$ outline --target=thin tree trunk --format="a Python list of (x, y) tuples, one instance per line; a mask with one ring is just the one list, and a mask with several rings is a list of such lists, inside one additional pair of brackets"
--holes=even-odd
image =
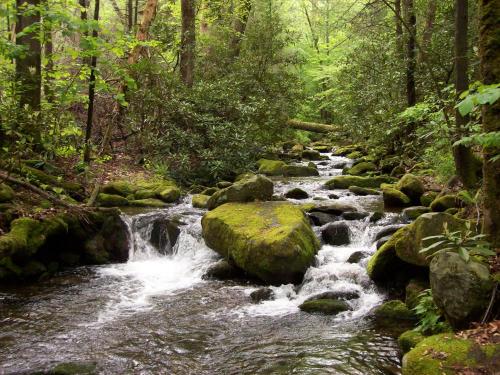
[[(54, 93), (52, 87), (52, 75), (54, 71), (53, 48), (53, 43), (52, 26), (49, 20), (48, 24), (47, 21), (44, 26), (44, 40), (45, 44), (44, 49), (45, 58), (47, 62), (45, 66), (45, 75), (44, 90), (45, 98), (48, 103), (53, 103), (54, 99)], [(49, 4), (47, 0), (46, 5), (47, 12), (49, 9)]]
[(234, 34), (230, 41), (229, 47), (232, 58), (237, 58), (240, 53), (241, 42), (246, 29), (247, 22), (252, 8), (252, 0), (241, 0), (240, 5), (237, 10), (236, 15), (233, 26), (233, 30)]
[[(19, 85), (21, 93), (19, 103), (21, 108), (27, 106), (34, 111), (39, 111), (41, 103), (41, 88), (42, 84), (41, 73), (41, 44), (39, 38), (39, 27), (35, 27), (32, 31), (19, 36), (20, 33), (28, 27), (33, 27), (33, 25), (40, 25), (40, 12), (37, 10), (27, 10), (33, 8), (37, 9), (40, 4), (40, 0), (16, 0), (17, 18), (15, 31), (18, 36), (16, 39), (16, 44), (24, 49), (25, 53), (23, 55), (16, 58), (16, 80)], [(39, 127), (33, 127), (30, 129), (26, 129), (32, 136), (36, 147), (41, 146), (41, 133)]]
[[(96, 77), (95, 73), (97, 62), (97, 56), (94, 54), (91, 58), (90, 67), (89, 90), (88, 98), (89, 102), (87, 116), (86, 130), (85, 139), (84, 160), (85, 164), (90, 162), (91, 150), (91, 141), (93, 122), (93, 115), (94, 105), (95, 89)], [(94, 21), (99, 22), (100, 0), (95, 0), (94, 15)], [(95, 25), (92, 34), (93, 38), (98, 38), (98, 27)]]
[[(455, 86), (457, 97), (463, 92), (467, 90), (469, 85), (468, 72), (468, 0), (455, 0), (455, 67), (456, 77)], [(477, 181), (476, 172), (477, 169), (474, 156), (470, 148), (463, 145), (458, 145), (453, 148), (454, 160), (455, 160), (456, 172), (465, 187), (469, 188), (474, 187)], [(469, 120), (468, 117), (462, 117), (458, 109), (456, 112), (456, 127), (455, 132), (458, 139), (466, 135), (466, 126)]]
[(395, 15), (396, 31), (396, 41), (397, 51), (398, 53), (401, 57), (403, 59), (405, 54), (404, 51), (404, 41), (403, 30), (402, 17), (401, 0), (395, 0), (394, 7)]
[(132, 31), (133, 27), (133, 0), (127, 0), (127, 15), (128, 17), (127, 22), (128, 20), (127, 27), (127, 31), (130, 33)]
[(404, 0), (405, 16), (409, 29), (407, 39), (407, 57), (406, 80), (407, 106), (412, 107), (416, 104), (417, 100), (416, 95), (416, 85), (415, 78), (417, 61), (416, 63), (416, 17), (413, 0)]
[[(432, 40), (433, 33), (435, 20), (436, 18), (437, 4), (436, 0), (429, 0), (424, 31), (423, 30), (422, 41), (421, 46), (423, 50), (428, 51), (428, 49)], [(420, 63), (424, 58), (424, 57), (421, 51), (419, 51), (418, 60)]]
[(195, 0), (181, 0), (182, 25), (181, 38), (180, 63), (180, 71), (182, 80), (187, 87), (192, 87), (194, 80), (195, 54), (196, 33), (195, 26)]
[[(499, 33), (500, 27), (500, 0), (480, 0), (480, 50), (482, 79), (484, 84), (494, 84), (500, 82), (500, 37)], [(496, 147), (487, 147), (484, 149), (483, 180), (484, 206), (483, 209), (484, 218), (483, 227), (485, 232), (490, 235), (489, 239), (498, 252), (500, 248), (500, 160), (492, 161), (492, 157), (500, 155), (500, 148)], [(482, 112), (483, 126), (484, 133), (500, 131), (500, 101), (498, 101), (492, 105), (485, 105)]]

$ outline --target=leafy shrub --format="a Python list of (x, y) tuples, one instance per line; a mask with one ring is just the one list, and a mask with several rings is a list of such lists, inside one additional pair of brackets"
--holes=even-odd
[(413, 310), (419, 319), (419, 321), (415, 330), (427, 335), (436, 334), (450, 330), (449, 323), (445, 322), (441, 312), (434, 302), (431, 289), (428, 289), (419, 294), (418, 299), (418, 304)]

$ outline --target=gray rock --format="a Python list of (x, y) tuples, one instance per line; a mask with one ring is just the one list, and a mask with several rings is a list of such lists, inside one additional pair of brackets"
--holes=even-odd
[(327, 291), (307, 298), (305, 302), (323, 299), (342, 300), (350, 300), (359, 298), (360, 296), (359, 292), (355, 291), (344, 292), (338, 291)]
[(253, 302), (255, 303), (259, 303), (263, 301), (269, 300), (273, 300), (275, 296), (275, 295), (272, 289), (267, 287), (262, 287), (251, 293), (250, 296)]
[(339, 246), (346, 245), (350, 243), (350, 230), (348, 226), (345, 222), (336, 222), (328, 224), (322, 228), (322, 233), (321, 231), (323, 241), (327, 244), (335, 246)]
[(313, 213), (308, 213), (308, 215), (312, 222), (315, 226), (322, 226), (324, 225), (338, 220), (338, 217), (334, 215), (329, 214), (320, 212), (311, 212)]
[(366, 212), (346, 212), (341, 216), (346, 220), (361, 220), (369, 216), (370, 214)]
[(229, 280), (232, 279), (237, 279), (243, 277), (244, 274), (243, 271), (233, 265), (225, 260), (221, 260), (209, 267), (205, 274), (203, 276), (204, 279)]
[(390, 225), (385, 227), (379, 232), (376, 235), (374, 240), (377, 241), (382, 238), (393, 234), (398, 230), (406, 225), (402, 224), (393, 224), (395, 225)]
[(309, 198), (309, 194), (305, 191), (299, 188), (295, 188), (290, 190), (285, 194), (285, 197), (291, 199), (295, 199), (300, 200)]
[(347, 263), (354, 264), (359, 263), (361, 260), (366, 258), (370, 256), (371, 255), (367, 252), (361, 251), (357, 251), (353, 253), (352, 253), (349, 258), (348, 257)]

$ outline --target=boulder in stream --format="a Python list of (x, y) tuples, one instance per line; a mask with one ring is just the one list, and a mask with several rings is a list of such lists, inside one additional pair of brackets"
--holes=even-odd
[(200, 194), (196, 194), (192, 196), (192, 205), (194, 208), (198, 208), (203, 209), (207, 208), (208, 201), (210, 198), (210, 196), (208, 195)]
[(307, 149), (302, 152), (302, 157), (303, 159), (312, 160), (322, 160), (320, 152), (315, 150), (314, 150)]
[(273, 300), (275, 296), (274, 292), (271, 288), (267, 287), (263, 287), (253, 291), (250, 295), (250, 297), (254, 303), (259, 303), (263, 301), (272, 300)]
[(286, 164), (282, 161), (276, 160), (261, 159), (256, 163), (259, 167), (258, 173), (269, 176), (282, 176), (283, 174), (283, 168)]
[(338, 216), (326, 213), (320, 212), (310, 212), (312, 213), (308, 213), (308, 215), (312, 222), (314, 226), (322, 226), (324, 225), (335, 221), (338, 220)]
[(344, 222), (334, 222), (327, 225), (323, 227), (321, 232), (322, 238), (325, 243), (333, 246), (337, 246), (348, 245), (350, 242), (350, 230), (348, 225)]
[(305, 191), (299, 188), (294, 188), (285, 193), (285, 197), (291, 199), (295, 199), (300, 200), (309, 198), (309, 194)]
[(319, 176), (319, 171), (315, 168), (309, 166), (301, 165), (285, 165), (283, 168), (283, 175), (286, 177), (308, 177)]
[(236, 267), (230, 262), (226, 260), (220, 260), (214, 264), (209, 267), (203, 276), (204, 279), (229, 280), (243, 278), (245, 273), (240, 269)]
[(319, 242), (314, 233), (304, 212), (298, 207), (289, 203), (275, 202), (262, 202), (258, 203), (231, 203), (223, 205), (208, 213), (202, 218), (203, 236), (207, 245), (250, 275), (270, 284), (278, 285), (290, 283), (300, 283), (308, 267), (313, 263), (315, 255), (319, 247)]
[(395, 187), (398, 190), (402, 192), (411, 199), (412, 202), (418, 204), (420, 197), (425, 193), (425, 188), (423, 182), (417, 177), (411, 174), (406, 174), (399, 180)]
[(349, 168), (345, 174), (349, 175), (360, 176), (368, 172), (376, 171), (377, 170), (377, 166), (372, 162), (371, 162), (365, 161), (367, 162), (362, 162), (354, 165), (353, 167)]
[(375, 189), (359, 187), (360, 186), (350, 186), (349, 189), (349, 191), (356, 195), (361, 196), (376, 195), (380, 195), (380, 191), (379, 191)]
[(416, 207), (411, 207), (404, 209), (402, 213), (403, 217), (407, 220), (411, 220), (412, 221), (416, 219), (423, 214), (431, 212), (431, 209), (427, 207), (423, 206), (414, 206)]
[(315, 300), (307, 301), (303, 303), (299, 306), (300, 310), (310, 313), (318, 313), (330, 315), (335, 315), (345, 311), (352, 310), (347, 302), (343, 300), (329, 299), (317, 299)]
[(388, 208), (393, 208), (408, 207), (411, 203), (411, 199), (407, 195), (400, 191), (396, 189), (387, 187), (382, 190), (383, 194), (384, 206)]
[(369, 188), (379, 188), (381, 184), (386, 183), (391, 183), (396, 180), (387, 176), (366, 177), (358, 176), (344, 175), (334, 177), (325, 183), (325, 187), (330, 190), (337, 189), (349, 189), (350, 186), (355, 186)]

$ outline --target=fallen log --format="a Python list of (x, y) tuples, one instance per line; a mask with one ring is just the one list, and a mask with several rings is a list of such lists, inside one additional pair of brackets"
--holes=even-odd
[(287, 125), (293, 129), (302, 130), (318, 133), (328, 133), (333, 132), (339, 130), (335, 127), (336, 126), (317, 123), (306, 122), (292, 119), (287, 121)]

